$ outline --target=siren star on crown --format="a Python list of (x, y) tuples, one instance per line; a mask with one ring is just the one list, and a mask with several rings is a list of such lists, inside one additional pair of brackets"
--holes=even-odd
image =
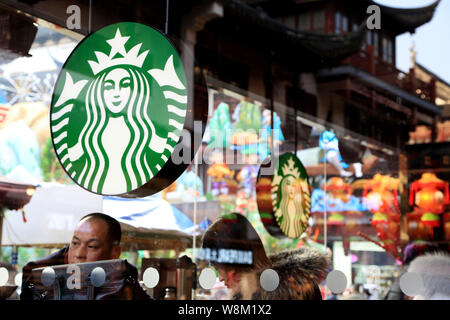
[(282, 168), (283, 175), (288, 175), (290, 174), (296, 176), (294, 177), (299, 177), (300, 175), (299, 169), (295, 167), (295, 163), (293, 158), (291, 157), (290, 157), (287, 162)]
[[(132, 65), (141, 68), (149, 51), (148, 49), (140, 54), (139, 53), (142, 43), (135, 45), (132, 49), (127, 52), (125, 48), (125, 44), (130, 37), (129, 36), (123, 37), (119, 29), (118, 27), (116, 31), (115, 37), (105, 41), (111, 46), (111, 50), (109, 55), (99, 51), (94, 51), (97, 58), (97, 62), (90, 60), (88, 62), (91, 68), (94, 75), (96, 75), (102, 71), (110, 67), (120, 65)], [(118, 52), (122, 57), (114, 58)]]

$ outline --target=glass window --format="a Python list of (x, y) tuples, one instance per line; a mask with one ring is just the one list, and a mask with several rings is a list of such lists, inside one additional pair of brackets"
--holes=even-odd
[(309, 12), (303, 12), (305, 13), (301, 13), (298, 17), (298, 29), (302, 31), (306, 31), (310, 29), (310, 16)]
[(317, 10), (319, 11), (314, 11), (313, 16), (313, 31), (318, 32), (324, 32), (325, 30), (325, 11), (323, 10)]
[(388, 62), (391, 64), (395, 63), (394, 62), (394, 56), (393, 58), (394, 54), (393, 41), (392, 39), (388, 39)]
[(383, 61), (388, 62), (388, 46), (389, 40), (385, 37), (383, 37), (382, 40), (382, 57)]
[(290, 16), (286, 18), (285, 21), (286, 26), (287, 26), (294, 29), (296, 28), (296, 17), (294, 16)]
[(374, 32), (373, 33), (373, 39), (374, 53), (375, 57), (378, 57), (379, 53), (379, 35), (376, 31)]
[(344, 32), (348, 32), (349, 30), (349, 22), (347, 16), (343, 15), (342, 18), (342, 31)]
[(340, 12), (335, 12), (334, 21), (335, 30), (334, 31), (335, 34), (340, 34), (341, 30), (341, 16)]
[[(83, 37), (35, 18), (27, 25), (38, 30), (27, 56), (11, 58), (8, 51), (0, 47), (0, 215), (3, 219), (3, 247), (0, 253), (0, 264), (11, 261), (18, 273), (26, 263), (45, 257), (61, 248), (86, 210), (104, 212), (120, 219), (123, 234), (121, 259), (126, 259), (136, 266), (142, 279), (147, 267), (157, 268), (158, 284), (145, 290), (156, 299), (202, 299), (206, 300), (272, 298), (285, 299), (294, 297), (276, 294), (296, 294), (295, 299), (311, 288), (315, 298), (331, 298), (324, 279), (332, 269), (344, 272), (348, 286), (342, 294), (331, 295), (339, 299), (382, 299), (393, 282), (405, 268), (401, 266), (400, 234), (408, 236), (410, 242), (422, 250), (425, 241), (447, 250), (450, 242), (449, 166), (447, 122), (437, 124), (436, 143), (432, 142), (432, 127), (419, 126), (410, 133), (406, 117), (393, 103), (402, 104), (401, 98), (352, 77), (351, 96), (336, 94), (342, 87), (341, 79), (323, 76), (318, 82), (313, 73), (300, 69), (292, 71), (289, 62), (277, 60), (274, 66), (273, 105), (264, 95), (266, 58), (258, 59), (260, 52), (244, 52), (251, 62), (236, 54), (230, 63), (224, 51), (205, 59), (197, 52), (213, 52), (219, 48), (229, 48), (217, 32), (217, 43), (199, 35), (194, 57), (196, 77), (205, 74), (204, 100), (193, 100), (208, 106), (207, 122), (200, 125), (206, 130), (203, 137), (192, 137), (201, 144), (196, 159), (172, 184), (157, 194), (137, 199), (92, 194), (74, 184), (58, 162), (48, 128), (50, 103), (60, 68)], [(367, 29), (364, 46), (373, 46), (374, 54), (387, 63), (394, 64), (395, 39), (387, 28), (378, 33)], [(6, 209), (2, 201), (11, 195), (1, 195), (5, 183), (3, 177), (34, 184), (22, 192), (33, 197), (23, 211)], [(280, 22), (294, 29), (321, 32), (325, 29), (325, 10), (318, 10), (280, 18)], [(293, 159), (277, 167), (278, 171), (261, 183), (261, 169), (265, 159), (274, 154), (294, 153), (302, 163), (301, 172)], [(267, 268), (279, 272), (280, 289), (289, 284), (293, 290), (271, 291), (259, 285), (262, 273)], [(336, 34), (356, 30), (359, 24), (335, 11), (333, 28)], [(135, 46), (132, 34), (116, 33), (115, 44), (108, 45), (123, 52)], [(245, 36), (232, 38), (230, 46), (238, 51), (249, 40)], [(310, 265), (298, 253), (317, 248), (323, 255), (314, 254)], [(162, 99), (165, 95), (181, 99), (181, 94), (154, 91), (153, 96)], [(369, 59), (367, 52), (360, 52), (357, 60), (365, 68)], [(200, 275), (207, 266), (212, 273), (208, 285)], [(301, 270), (302, 266), (311, 266), (327, 258), (318, 270)], [(377, 113), (367, 112), (372, 100), (377, 102)], [(418, 121), (427, 121), (427, 116), (418, 109)], [(203, 88), (194, 80), (194, 93)], [(223, 25), (207, 24), (214, 31)], [(311, 283), (302, 282), (307, 272)], [(184, 49), (184, 41), (175, 37), (180, 46)], [(225, 63), (229, 72), (220, 73)], [(70, 85), (83, 82), (74, 78)], [(406, 107), (415, 107), (412, 99)], [(303, 224), (299, 235), (298, 220)], [(376, 79), (390, 81), (383, 75)], [(251, 282), (249, 286), (243, 285), (242, 280)], [(291, 249), (289, 254), (276, 254)], [(275, 45), (268, 40), (268, 49)], [(168, 67), (167, 76), (174, 76)], [(98, 90), (109, 90), (101, 85)]]
[(366, 41), (367, 45), (372, 45), (373, 41), (372, 40), (372, 31), (368, 30), (366, 32)]

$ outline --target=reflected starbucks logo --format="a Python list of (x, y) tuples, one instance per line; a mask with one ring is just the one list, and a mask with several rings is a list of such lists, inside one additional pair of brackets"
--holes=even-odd
[(64, 65), (56, 85), (51, 106), (51, 130), (54, 147), (60, 162), (70, 177), (78, 184), (88, 190), (99, 194), (112, 195), (120, 195), (139, 188), (153, 178), (167, 162), (180, 138), (186, 116), (187, 100), (186, 79), (179, 56), (169, 41), (157, 30), (138, 23), (118, 23), (101, 29), (83, 40), (77, 47)]
[(280, 156), (278, 167), (274, 174), (272, 181), (272, 203), (275, 213), (275, 217), (278, 225), (284, 234), (291, 238), (298, 238), (305, 230), (308, 224), (308, 220), (310, 215), (310, 193), (306, 171), (298, 158), (293, 154), (287, 153)]

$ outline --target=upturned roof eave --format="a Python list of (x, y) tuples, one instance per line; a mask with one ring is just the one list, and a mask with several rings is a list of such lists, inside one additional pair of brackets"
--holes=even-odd
[(265, 12), (252, 7), (242, 1), (236, 0), (219, 0), (224, 6), (226, 15), (228, 14), (233, 15), (242, 19), (247, 23), (263, 29), (261, 32), (266, 32), (278, 40), (283, 39), (287, 45), (292, 44), (296, 45), (297, 49), (301, 49), (325, 59), (336, 60), (340, 60), (359, 51), (364, 40), (366, 28), (364, 23), (355, 31), (344, 34), (323, 34), (296, 30), (286, 26), (275, 19), (268, 16)]
[(380, 10), (383, 16), (386, 17), (398, 35), (399, 34), (406, 32), (414, 33), (417, 28), (429, 22), (433, 18), (436, 7), (440, 4), (440, 0), (437, 0), (427, 6), (416, 8), (396, 8), (383, 5), (379, 4), (372, 0), (368, 0), (369, 3), (374, 4), (380, 7)]

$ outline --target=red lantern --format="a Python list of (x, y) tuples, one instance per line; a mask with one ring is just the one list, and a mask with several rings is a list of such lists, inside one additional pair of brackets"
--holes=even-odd
[(409, 202), (411, 206), (415, 205), (423, 212), (429, 212), (437, 214), (441, 214), (444, 210), (444, 205), (449, 204), (449, 188), (447, 183), (440, 179), (436, 177), (435, 173), (424, 173), (420, 179), (416, 181), (411, 184), (410, 196), (410, 200)]

